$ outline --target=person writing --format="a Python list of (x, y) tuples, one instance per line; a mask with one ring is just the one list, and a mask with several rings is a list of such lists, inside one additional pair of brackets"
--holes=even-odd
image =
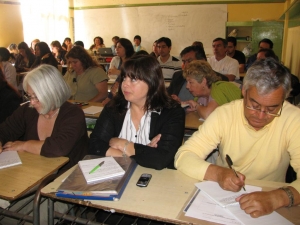
[(65, 156), (69, 158), (69, 162), (61, 168), (60, 173), (65, 171), (74, 165), (85, 156), (87, 152), (88, 140), (85, 118), (83, 111), (77, 106), (67, 102), (70, 95), (70, 90), (68, 86), (64, 81), (58, 69), (50, 65), (43, 64), (27, 74), (23, 82), (23, 87), (30, 102), (21, 106), (9, 117), (0, 125), (0, 151), (15, 151), (28, 152), (41, 155), (47, 157), (54, 157)]
[(142, 166), (157, 169), (169, 168), (174, 169), (174, 157), (177, 150), (182, 142), (184, 133), (185, 113), (180, 104), (171, 98), (166, 91), (162, 71), (158, 62), (154, 57), (147, 55), (141, 55), (130, 58), (126, 61), (121, 69), (121, 83), (117, 94), (104, 108), (90, 137), (90, 142), (89, 153), (94, 155), (109, 156), (127, 156), (135, 159), (138, 164)]
[(195, 60), (190, 63), (184, 68), (183, 75), (187, 81), (186, 87), (192, 95), (198, 98), (197, 101), (189, 100), (182, 103), (190, 105), (186, 111), (196, 111), (201, 118), (205, 119), (219, 106), (242, 97), (241, 91), (237, 86), (230, 82), (224, 81), (220, 81), (221, 78), (213, 71), (211, 67), (206, 61), (202, 60)]
[(64, 79), (71, 88), (71, 99), (78, 101), (101, 102), (107, 97), (107, 88), (108, 90), (107, 82), (108, 78), (106, 74), (103, 69), (99, 67), (85, 49), (80, 46), (74, 46), (66, 55), (67, 62), (70, 68), (64, 76)]
[[(215, 109), (197, 132), (180, 147), (175, 157), (175, 167), (182, 172), (198, 180), (208, 180), (217, 182), (223, 190), (238, 192), (245, 184), (245, 179), (264, 180), (278, 182), (284, 182), (289, 164), (293, 167), (296, 173), (300, 173), (300, 113), (299, 109), (285, 100), (289, 95), (291, 87), (290, 75), (286, 68), (274, 59), (270, 58), (256, 61), (248, 70), (243, 82), (242, 92), (244, 99), (236, 100)], [(300, 180), (297, 179), (286, 187), (266, 192), (255, 192), (242, 195), (236, 199), (244, 211), (252, 217), (259, 217), (270, 213), (279, 208), (300, 205)], [(215, 165), (208, 163), (204, 159), (219, 145), (219, 155)], [(225, 155), (229, 155), (234, 163), (234, 167), (238, 174), (238, 178), (226, 164)]]

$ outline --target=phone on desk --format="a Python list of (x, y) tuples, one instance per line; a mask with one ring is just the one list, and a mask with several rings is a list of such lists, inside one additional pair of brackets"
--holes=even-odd
[(147, 187), (147, 186), (150, 181), (152, 177), (152, 175), (150, 174), (143, 173), (145, 174), (142, 174), (137, 182), (137, 183), (136, 185), (140, 187)]

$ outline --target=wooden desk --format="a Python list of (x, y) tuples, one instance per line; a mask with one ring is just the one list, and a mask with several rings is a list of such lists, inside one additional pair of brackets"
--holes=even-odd
[[(186, 217), (182, 217), (182, 209), (187, 203), (187, 202), (192, 196), (196, 189), (194, 183), (199, 182), (196, 180), (191, 178), (176, 170), (165, 169), (160, 171), (139, 166), (133, 174), (120, 200), (118, 201), (86, 201), (71, 199), (63, 199), (65, 201), (95, 208), (109, 210), (113, 209), (117, 212), (135, 216), (177, 224), (199, 224), (212, 224), (216, 224), (210, 222), (197, 220), (199, 222), (192, 223), (193, 218)], [(54, 193), (64, 178), (70, 174), (73, 171), (74, 167), (42, 189), (41, 194), (51, 199), (61, 199), (56, 197)], [(250, 181), (248, 179), (246, 183), (258, 186), (274, 189), (282, 186), (285, 184), (281, 183), (262, 181)], [(136, 186), (136, 182), (142, 173), (148, 173), (152, 174), (152, 178), (147, 188), (141, 188)], [(293, 222), (298, 225), (300, 221), (300, 207), (293, 207), (289, 209), (282, 208), (283, 212), (289, 216), (293, 215)]]
[(42, 156), (24, 152), (19, 152), (19, 154), (22, 164), (0, 170), (0, 175), (1, 179), (0, 186), (0, 198), (10, 201), (15, 200), (27, 193), (36, 186), (46, 177), (51, 174), (55, 173), (59, 168), (66, 164), (70, 160), (66, 157), (48, 158)]
[(203, 121), (200, 121), (197, 112), (188, 112), (187, 114), (186, 112), (185, 123), (185, 128), (187, 129), (191, 129), (196, 130), (200, 127), (199, 126), (203, 124)]

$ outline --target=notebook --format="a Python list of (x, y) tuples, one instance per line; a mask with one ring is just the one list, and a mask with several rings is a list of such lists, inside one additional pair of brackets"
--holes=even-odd
[[(120, 199), (124, 190), (134, 171), (137, 165), (135, 161), (128, 157), (114, 157), (114, 158), (122, 168), (126, 171), (124, 175), (101, 181), (95, 184), (87, 184), (81, 170), (78, 165), (75, 170), (65, 179), (59, 187), (57, 191), (56, 196), (60, 197), (69, 198), (82, 199), (115, 201)], [(97, 156), (91, 155), (87, 155), (84, 159), (104, 158)]]
[(102, 158), (86, 160), (79, 161), (78, 164), (84, 176), (86, 181), (88, 184), (95, 183), (102, 180), (109, 179), (114, 177), (121, 176), (125, 174), (125, 170), (119, 165), (113, 157), (104, 157)]
[(101, 56), (112, 57), (114, 56), (111, 48), (99, 48), (98, 51)]
[(1, 169), (13, 166), (22, 164), (22, 163), (17, 151), (5, 151), (0, 154), (0, 169)]

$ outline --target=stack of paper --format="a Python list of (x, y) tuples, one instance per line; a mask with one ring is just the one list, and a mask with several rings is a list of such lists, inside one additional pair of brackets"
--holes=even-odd
[(281, 225), (283, 224), (288, 225), (293, 224), (276, 212), (271, 213), (271, 214), (256, 218), (252, 218), (250, 215), (246, 214), (244, 210), (241, 209), (239, 203), (234, 200), (242, 194), (244, 194), (256, 191), (261, 191), (261, 188), (253, 186), (247, 185), (245, 187), (246, 191), (241, 190), (240, 192), (236, 192), (226, 191), (221, 188), (217, 182), (207, 181), (202, 182), (194, 184), (199, 188), (195, 195), (189, 203), (185, 210), (187, 216), (222, 224), (231, 225), (236, 225), (240, 224), (247, 225), (259, 224), (268, 225), (266, 224), (275, 225)]
[(22, 164), (21, 160), (20, 159), (17, 151), (5, 151), (0, 154), (0, 169), (1, 169), (17, 165)]
[[(111, 177), (113, 178), (103, 180), (95, 183), (88, 184), (85, 179), (79, 166), (66, 178), (60, 186), (57, 191), (56, 196), (60, 197), (69, 198), (81, 199), (100, 200), (104, 200), (113, 201), (120, 199), (125, 188), (137, 165), (133, 159), (126, 157), (115, 157), (116, 162), (122, 167), (125, 172), (124, 176)], [(92, 159), (98, 159), (98, 162), (107, 157), (101, 157), (92, 155), (88, 155), (84, 158), (86, 162)], [(106, 164), (104, 162), (103, 166)]]
[(101, 158), (88, 160), (83, 160), (78, 162), (78, 164), (88, 184), (91, 183), (95, 183), (99, 181), (115, 177), (120, 176), (125, 174), (125, 172), (122, 168), (116, 161), (113, 157), (105, 157)]

